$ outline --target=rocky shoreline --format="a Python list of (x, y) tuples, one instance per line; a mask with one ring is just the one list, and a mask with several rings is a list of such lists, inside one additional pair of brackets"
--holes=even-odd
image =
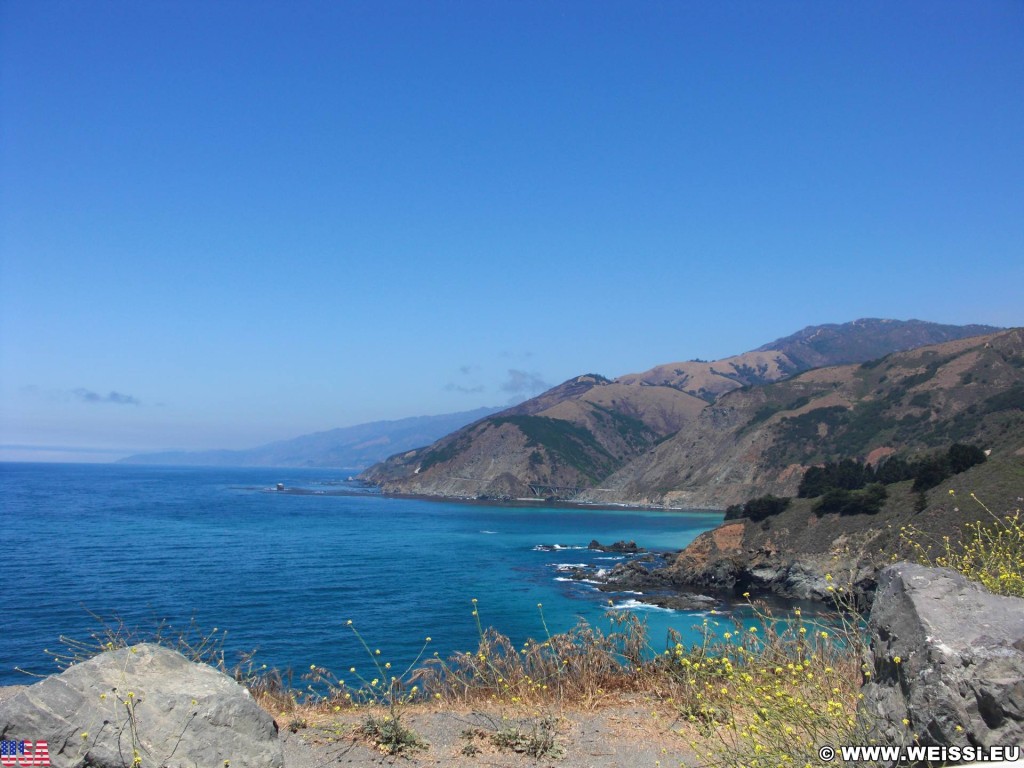
[(667, 566), (676, 553), (668, 552), (649, 552), (632, 542), (621, 541), (604, 546), (594, 539), (588, 546), (589, 550), (621, 554), (628, 558), (610, 568), (592, 564), (561, 566), (559, 571), (563, 577), (594, 585), (600, 592), (623, 595), (642, 603), (672, 610), (687, 611), (717, 610), (723, 608), (725, 600), (683, 589), (666, 578)]

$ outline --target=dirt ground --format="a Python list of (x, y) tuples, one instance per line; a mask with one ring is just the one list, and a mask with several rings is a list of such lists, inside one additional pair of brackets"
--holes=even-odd
[[(690, 732), (663, 707), (652, 708), (639, 701), (624, 701), (593, 711), (525, 710), (514, 712), (497, 708), (464, 710), (416, 708), (401, 715), (401, 721), (429, 745), (423, 750), (406, 752), (396, 756), (383, 754), (358, 730), (366, 714), (346, 712), (309, 717), (304, 726), (293, 731), (287, 718), (278, 718), (285, 755), (285, 768), (319, 768), (323, 766), (365, 766), (398, 765), (413, 768), (436, 766), (508, 768), (546, 766), (565, 768), (674, 768), (681, 765), (691, 768), (699, 764), (689, 746)], [(548, 718), (556, 749), (537, 757), (494, 745), (494, 734), (522, 734), (527, 744), (532, 735), (545, 733), (541, 724)]]
[[(427, 747), (393, 756), (384, 754), (358, 730), (366, 717), (366, 711), (306, 712), (301, 715), (274, 714), (283, 748), (286, 768), (326, 768), (330, 766), (366, 767), (378, 766), (478, 768), (671, 768), (700, 766), (688, 744), (697, 735), (664, 705), (654, 706), (640, 698), (626, 698), (593, 710), (560, 710), (556, 707), (508, 709), (499, 707), (463, 708), (415, 706), (401, 714), (401, 722), (415, 732)], [(500, 732), (523, 734), (525, 742), (534, 733), (543, 733), (541, 723), (549, 719), (555, 748), (539, 758), (496, 746), (492, 737)], [(0, 687), (0, 700), (15, 694), (22, 686)]]

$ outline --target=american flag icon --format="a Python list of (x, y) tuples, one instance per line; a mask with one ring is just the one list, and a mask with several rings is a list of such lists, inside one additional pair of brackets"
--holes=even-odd
[(3, 740), (0, 744), (0, 765), (7, 767), (13, 767), (18, 766), (26, 768), (33, 766), (51, 766), (48, 750), (48, 745), (47, 741), (9, 740)]

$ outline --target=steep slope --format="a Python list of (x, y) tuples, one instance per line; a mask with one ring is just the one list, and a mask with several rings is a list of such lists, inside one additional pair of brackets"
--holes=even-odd
[(718, 506), (764, 494), (793, 495), (808, 464), (852, 458), (876, 463), (892, 454), (911, 459), (945, 454), (955, 441), (985, 448), (987, 460), (919, 492), (911, 479), (886, 485), (880, 508), (817, 509), (820, 499), (793, 498), (787, 508), (747, 518), (741, 513), (699, 537), (650, 579), (685, 590), (769, 591), (792, 598), (831, 600), (841, 588), (864, 604), (870, 603), (878, 571), (894, 558), (914, 557), (905, 533), (935, 554), (942, 552), (945, 538), (957, 542), (968, 524), (1020, 511), (1024, 487), (1024, 329), (897, 353), (865, 364), (814, 370), (787, 381), (733, 393), (703, 411), (690, 434), (671, 438), (605, 482), (619, 493), (684, 505)]
[(813, 499), (795, 499), (783, 513), (755, 522), (744, 518), (728, 521), (715, 529), (700, 535), (659, 574), (663, 581), (683, 589), (722, 589), (737, 595), (750, 591), (768, 591), (792, 598), (830, 600), (840, 588), (865, 605), (870, 602), (878, 571), (894, 559), (914, 559), (914, 551), (903, 537), (909, 526), (928, 533), (912, 537), (926, 547), (941, 547), (944, 536), (956, 543), (970, 522), (992, 523), (989, 509), (996, 517), (1019, 511), (1024, 490), (1024, 449), (1018, 428), (1017, 440), (996, 441), (988, 461), (950, 478), (922, 495), (912, 491), (910, 481), (888, 486), (888, 498), (878, 514), (815, 514)]
[[(713, 362), (691, 361), (662, 365), (643, 373), (623, 376), (613, 381), (593, 374), (576, 377), (528, 401), (443, 438), (431, 446), (395, 456), (365, 472), (362, 478), (390, 492), (467, 497), (577, 497), (605, 501), (658, 500), (687, 482), (664, 467), (654, 468), (655, 479), (632, 483), (628, 467), (664, 442), (685, 443), (702, 411), (728, 393), (786, 379), (806, 369), (811, 350), (819, 359), (864, 361), (881, 349), (883, 353), (925, 340), (944, 340), (955, 335), (970, 335), (981, 326), (958, 328), (914, 321), (861, 320), (851, 323), (807, 329), (777, 343), (791, 351), (763, 349)], [(727, 419), (720, 424), (723, 440), (729, 435)]]
[(428, 443), (465, 425), (496, 412), (498, 408), (483, 408), (465, 412), (368, 423), (314, 433), (245, 450), (218, 450), (187, 452), (166, 452), (134, 455), (123, 459), (119, 463), (158, 465), (222, 466), (326, 467), (352, 469), (362, 469), (382, 460), (396, 451), (405, 450)]
[(581, 488), (589, 487), (694, 418), (707, 403), (671, 387), (644, 387), (624, 385), (590, 373), (571, 380), (523, 404), (481, 420), (425, 448), (398, 455), (364, 473), (363, 478), (380, 485), (385, 491), (467, 497), (574, 496)]
[(601, 490), (589, 490), (582, 497), (591, 501), (629, 500), (689, 507), (721, 507), (767, 493), (792, 496), (807, 465), (850, 457), (877, 457), (895, 451), (914, 453), (960, 441), (987, 444), (1019, 437), (1024, 420), (1024, 330), (1015, 330), (897, 353), (863, 364), (816, 369), (774, 384), (733, 391), (706, 408), (689, 428), (665, 441), (603, 481)]

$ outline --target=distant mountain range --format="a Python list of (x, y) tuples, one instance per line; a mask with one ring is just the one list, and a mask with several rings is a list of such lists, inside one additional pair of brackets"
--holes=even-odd
[[(974, 368), (968, 356), (952, 367), (974, 378), (960, 380), (952, 373), (937, 373), (962, 352), (992, 342), (978, 337), (1001, 331), (986, 325), (952, 326), (919, 321), (864, 319), (848, 323), (813, 326), (747, 353), (712, 362), (694, 361), (671, 363), (611, 380), (595, 374), (581, 375), (519, 405), (470, 424), (420, 450), (407, 451), (371, 468), (361, 476), (389, 492), (468, 497), (545, 497), (610, 502), (670, 503), (685, 506), (721, 507), (767, 491), (793, 490), (806, 463), (885, 446), (895, 438), (908, 445), (928, 445), (927, 424), (960, 416), (954, 401), (986, 407), (980, 400), (1019, 380), (1020, 369), (987, 353), (977, 355), (1000, 370), (999, 377)], [(866, 390), (859, 364), (891, 355), (893, 372)], [(940, 381), (943, 387), (968, 387), (971, 395), (929, 393)], [(849, 436), (830, 451), (814, 446), (839, 433)], [(927, 360), (905, 351), (943, 343), (953, 346), (931, 350)], [(963, 418), (948, 434), (974, 433)], [(898, 372), (906, 369), (907, 381), (894, 390)], [(822, 410), (827, 418), (819, 423), (811, 413)], [(1014, 347), (1012, 332), (1002, 344)]]
[(449, 433), (479, 419), (497, 412), (500, 408), (480, 408), (472, 411), (374, 422), (309, 434), (244, 450), (181, 451), (139, 454), (122, 459), (119, 463), (156, 465), (219, 466), (318, 467), (357, 470), (363, 469), (395, 453), (428, 444)]

